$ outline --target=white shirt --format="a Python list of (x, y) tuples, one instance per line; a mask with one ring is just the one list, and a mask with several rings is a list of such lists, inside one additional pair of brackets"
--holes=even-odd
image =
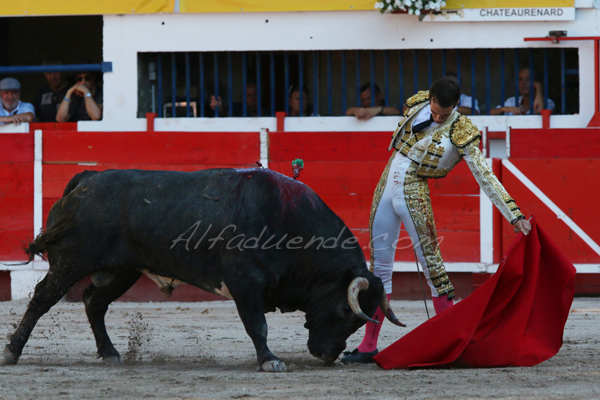
[[(458, 106), (469, 108), (473, 108), (473, 98), (464, 94), (461, 94), (460, 97), (459, 101)], [(480, 111), (478, 104), (478, 100), (476, 99), (475, 99), (475, 105), (474, 107), (478, 114)]]
[[(522, 101), (522, 96), (519, 96), (518, 101), (518, 106), (515, 101), (515, 97), (514, 96), (507, 99), (506, 100), (503, 105), (505, 107), (516, 107), (521, 105)], [(549, 97), (548, 100), (548, 109), (552, 110), (552, 112), (555, 108), (555, 104)], [(525, 114), (531, 114), (531, 108), (528, 108)], [(503, 114), (508, 115), (515, 115), (511, 112), (506, 112)], [(499, 108), (502, 106), (498, 106), (495, 108)]]
[[(413, 125), (411, 126), (414, 126), (422, 122), (429, 120), (431, 115), (430, 104), (428, 104), (425, 106), (418, 112), (413, 121)], [(434, 121), (428, 126), (433, 127), (440, 125)]]
[[(4, 108), (4, 104), (0, 101), (0, 117), (4, 117), (31, 112), (35, 117), (35, 111), (34, 106), (30, 103), (23, 102), (19, 101), (17, 107), (13, 110), (9, 112)], [(5, 123), (0, 122), (0, 125), (3, 125)]]

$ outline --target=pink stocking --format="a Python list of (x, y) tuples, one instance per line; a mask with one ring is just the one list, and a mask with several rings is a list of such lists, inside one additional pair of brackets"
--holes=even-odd
[(447, 296), (442, 296), (440, 297), (432, 297), (433, 304), (437, 315), (441, 314), (444, 311), (454, 305), (453, 300), (448, 300)]
[[(371, 352), (377, 349), (377, 344), (378, 338), (384, 319), (384, 315), (380, 307), (376, 312), (372, 318), (376, 320), (380, 321), (380, 324), (376, 324), (372, 322), (367, 322), (366, 326), (365, 335), (362, 342), (358, 347), (358, 352)], [(387, 296), (389, 301), (391, 296), (389, 293)]]

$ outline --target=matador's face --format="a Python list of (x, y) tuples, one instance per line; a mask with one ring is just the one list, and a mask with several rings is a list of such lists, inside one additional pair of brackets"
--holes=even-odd
[(449, 118), (453, 111), (456, 106), (456, 104), (452, 106), (445, 108), (441, 107), (434, 96), (430, 100), (430, 108), (433, 119), (436, 123), (441, 124)]

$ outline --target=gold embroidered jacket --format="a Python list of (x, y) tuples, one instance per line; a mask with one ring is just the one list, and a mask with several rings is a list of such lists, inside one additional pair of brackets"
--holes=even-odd
[(394, 149), (400, 152), (417, 164), (416, 175), (425, 178), (443, 178), (464, 158), (481, 188), (508, 221), (513, 223), (524, 217), (516, 204), (491, 170), (479, 149), (481, 135), (478, 128), (466, 117), (454, 110), (450, 117), (443, 123), (434, 127), (430, 127), (418, 133), (412, 133), (413, 123), (418, 113), (429, 104), (429, 91), (422, 91), (411, 97), (406, 103), (409, 108), (394, 134), (388, 150)]

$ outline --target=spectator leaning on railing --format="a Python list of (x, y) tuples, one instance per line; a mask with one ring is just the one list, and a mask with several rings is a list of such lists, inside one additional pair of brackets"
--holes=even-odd
[(9, 77), (0, 81), (0, 97), (1, 101), (0, 114), (0, 125), (11, 123), (18, 125), (23, 122), (29, 122), (33, 121), (35, 114), (33, 104), (20, 101), (20, 91), (21, 87), (18, 80)]
[[(83, 71), (76, 74), (76, 83), (66, 93), (59, 107), (56, 118), (57, 122), (72, 122), (90, 120), (102, 120), (103, 91), (101, 87), (97, 85), (96, 76), (93, 72), (87, 72)], [(86, 59), (78, 61), (78, 64), (91, 64), (91, 60)]]
[[(540, 114), (542, 109), (544, 108), (543, 90), (541, 82), (534, 81), (533, 85), (533, 100), (530, 91), (531, 86), (530, 81), (530, 72), (529, 68), (524, 68), (520, 70), (518, 77), (518, 87), (519, 95), (518, 100), (514, 96), (507, 99), (502, 106), (498, 106), (494, 109), (490, 110), (490, 115), (522, 115), (531, 114), (531, 101), (533, 101), (533, 110), (535, 114)], [(555, 104), (549, 97), (547, 103), (547, 108), (552, 111), (555, 109)]]
[(384, 96), (379, 87), (375, 83), (374, 88), (374, 107), (372, 104), (371, 83), (369, 82), (362, 85), (360, 89), (360, 93), (361, 107), (351, 107), (346, 110), (346, 116), (354, 116), (360, 120), (367, 120), (374, 116), (389, 115), (400, 115), (400, 111), (398, 108), (390, 106), (386, 106)]

